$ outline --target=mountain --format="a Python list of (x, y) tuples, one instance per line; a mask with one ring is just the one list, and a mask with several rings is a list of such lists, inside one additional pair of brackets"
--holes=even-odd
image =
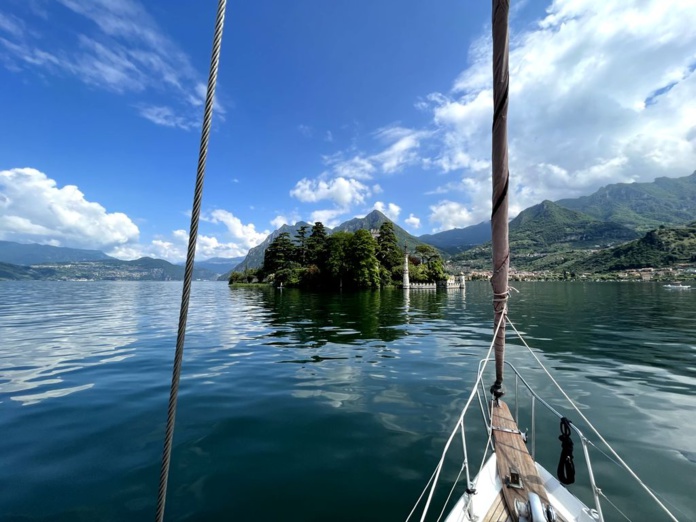
[(237, 265), (244, 260), (244, 256), (229, 258), (215, 257), (200, 261), (198, 260), (195, 261), (195, 268), (205, 269), (218, 274), (222, 274), (230, 272)]
[[(386, 222), (391, 220), (381, 212), (377, 210), (374, 210), (362, 218), (354, 218), (339, 225), (333, 229), (333, 232), (341, 231), (346, 232), (354, 232), (361, 229), (372, 230), (378, 230), (381, 225)], [(418, 238), (410, 234), (405, 230), (394, 223), (394, 229), (397, 239), (399, 247), (405, 246), (410, 251), (414, 251), (415, 247), (424, 243)]]
[(491, 241), (491, 226), (490, 221), (485, 221), (476, 225), (472, 225), (464, 228), (457, 228), (433, 234), (425, 234), (418, 237), (420, 241), (431, 245), (451, 254), (455, 254), (462, 251), (481, 244)]
[(663, 227), (650, 231), (642, 238), (614, 248), (596, 253), (571, 265), (569, 269), (576, 271), (609, 272), (629, 269), (670, 267), (676, 264), (691, 264), (696, 263), (696, 221), (682, 227)]
[[(142, 258), (131, 261), (126, 261), (115, 259), (110, 259), (98, 261), (81, 261), (66, 263), (51, 263), (35, 264), (31, 266), (21, 266), (12, 264), (0, 263), (0, 279), (71, 280), (153, 281), (183, 280), (185, 267), (172, 264), (164, 260), (148, 258)], [(217, 279), (217, 274), (208, 270), (195, 268), (193, 276), (198, 280), (213, 280)]]
[(107, 255), (100, 251), (58, 247), (48, 245), (32, 244), (25, 244), (8, 241), (0, 241), (0, 262), (17, 265), (30, 265), (44, 263), (76, 262), (87, 261), (111, 260), (116, 259)]
[[(552, 269), (568, 261), (573, 250), (585, 250), (611, 246), (638, 238), (641, 234), (629, 228), (615, 223), (601, 221), (585, 214), (564, 208), (550, 201), (545, 201), (521, 212), (509, 225), (509, 239), (511, 254), (511, 264), (518, 269)], [(487, 268), (491, 261), (491, 243), (487, 242), (455, 256), (454, 262), (463, 263), (476, 268)]]
[(667, 224), (684, 224), (690, 222), (696, 214), (696, 172), (688, 176), (677, 178), (658, 178), (649, 183), (623, 183), (608, 185), (600, 189), (591, 195), (574, 199), (565, 199), (555, 202), (560, 206), (587, 214), (601, 220), (610, 221), (643, 231)]
[(510, 246), (512, 250), (519, 252), (527, 250), (543, 251), (559, 250), (563, 248), (590, 248), (625, 242), (637, 238), (640, 234), (625, 226), (615, 223), (602, 221), (589, 215), (562, 207), (550, 201), (546, 200), (521, 212), (517, 217), (510, 222)]
[[(248, 269), (254, 269), (259, 268), (263, 265), (264, 255), (265, 251), (276, 238), (282, 233), (288, 233), (293, 241), (300, 227), (304, 226), (308, 226), (308, 236), (312, 225), (304, 221), (300, 221), (293, 225), (284, 224), (278, 229), (269, 234), (262, 243), (250, 249), (244, 259), (233, 268), (232, 271), (241, 272)], [(229, 272), (219, 278), (221, 280), (226, 276), (228, 277), (224, 280), (229, 280)], [(327, 233), (331, 230), (327, 228)]]

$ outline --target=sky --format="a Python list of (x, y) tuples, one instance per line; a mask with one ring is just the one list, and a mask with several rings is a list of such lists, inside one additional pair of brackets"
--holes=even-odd
[[(228, 1), (197, 251), (197, 258), (241, 256), (284, 223), (321, 221), (330, 227), (377, 208), (415, 236), (471, 225), (490, 218), (490, 131), (492, 116), (490, 2), (459, 0), (291, 0)], [(0, 4), (0, 239), (100, 250), (125, 260), (150, 255), (176, 262), (185, 258), (216, 6), (216, 0), (3, 0)], [(510, 21), (510, 216), (541, 201), (586, 195), (607, 184), (685, 176), (696, 170), (696, 10), (692, 0), (513, 0)]]

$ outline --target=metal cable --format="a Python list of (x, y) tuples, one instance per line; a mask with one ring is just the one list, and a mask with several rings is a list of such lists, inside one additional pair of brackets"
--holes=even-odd
[(672, 521), (677, 522), (679, 521), (656, 495), (649, 486), (643, 482), (627, 463), (623, 460), (608, 442), (582, 412), (576, 404), (564, 390), (537, 356), (513, 323), (508, 316), (507, 321), (518, 337), (547, 376), (568, 402), (574, 410), (607, 448), (617, 461), (619, 461), (624, 469), (628, 472), (659, 506)]
[(162, 522), (164, 518), (166, 496), (174, 429), (179, 384), (182, 364), (186, 326), (189, 304), (199, 221), (203, 191), (204, 179), (214, 102), (214, 96), (217, 78), (226, 4), (226, 0), (219, 0), (217, 12), (203, 122), (193, 203), (187, 255), (175, 355), (169, 401), (167, 422), (161, 467), (158, 496), (156, 518), (156, 522)]

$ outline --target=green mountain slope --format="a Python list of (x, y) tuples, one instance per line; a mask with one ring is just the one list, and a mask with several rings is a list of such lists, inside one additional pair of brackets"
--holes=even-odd
[(658, 178), (652, 183), (613, 184), (603, 187), (592, 195), (573, 199), (565, 199), (555, 202), (560, 206), (585, 213), (601, 220), (611, 221), (644, 231), (665, 224), (684, 224), (690, 222), (696, 215), (696, 171), (689, 176), (678, 178)]
[(0, 262), (18, 265), (30, 265), (44, 263), (88, 261), (111, 260), (114, 258), (105, 254), (101, 251), (58, 247), (48, 245), (32, 244), (25, 244), (8, 241), (0, 241)]
[[(518, 269), (551, 269), (568, 261), (570, 251), (607, 247), (635, 239), (641, 235), (630, 228), (614, 223), (604, 222), (587, 215), (561, 207), (551, 201), (545, 201), (523, 211), (509, 223), (510, 236), (511, 264)], [(454, 261), (467, 264), (477, 268), (487, 268), (491, 261), (491, 244), (488, 242), (455, 256)]]
[(420, 241), (431, 245), (451, 254), (455, 254), (468, 249), (474, 246), (482, 244), (491, 240), (491, 226), (490, 221), (485, 221), (478, 224), (463, 228), (457, 228), (433, 234), (425, 234), (418, 237)]
[(570, 265), (570, 269), (577, 271), (607, 272), (631, 269), (648, 268), (661, 268), (668, 267), (678, 264), (689, 264), (696, 263), (696, 221), (684, 227), (663, 227), (649, 232), (642, 238), (617, 247), (594, 254), (587, 258)]
[(515, 251), (522, 252), (530, 250), (541, 251), (555, 251), (567, 248), (589, 248), (603, 246), (627, 241), (637, 238), (639, 234), (627, 227), (616, 223), (601, 221), (583, 213), (567, 209), (547, 200), (523, 211), (514, 219), (510, 223), (510, 247)]

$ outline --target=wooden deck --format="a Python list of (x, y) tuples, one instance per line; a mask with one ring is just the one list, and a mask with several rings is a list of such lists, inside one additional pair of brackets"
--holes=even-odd
[[(516, 498), (527, 503), (527, 493), (532, 492), (536, 493), (544, 504), (549, 503), (542, 481), (537, 472), (536, 466), (528, 451), (516, 424), (506, 404), (500, 401), (498, 406), (493, 407), (491, 414), (491, 421), (493, 429), (493, 437), (497, 462), (497, 471), (503, 482), (502, 492), (501, 496), (507, 509), (502, 513), (498, 513), (497, 500), (490, 509), (484, 520), (494, 522), (502, 522), (508, 520), (507, 516), (514, 522), (518, 520), (514, 506)], [(520, 489), (505, 486), (506, 480), (510, 475), (511, 469), (518, 470), (522, 485)]]
[(483, 522), (514, 522), (508, 511), (502, 491), (497, 496), (483, 520)]

